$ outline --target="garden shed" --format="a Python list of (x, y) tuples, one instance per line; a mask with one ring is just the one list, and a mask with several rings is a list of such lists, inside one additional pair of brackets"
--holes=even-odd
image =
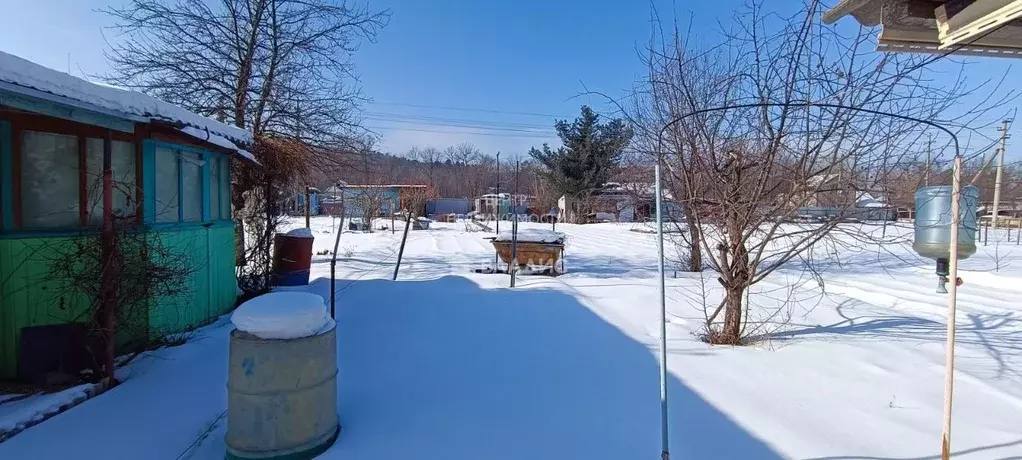
[[(93, 300), (69, 292), (53, 274), (54, 257), (61, 249), (98, 234), (104, 219), (103, 188), (104, 155), (109, 158), (113, 185), (112, 220), (129, 231), (145, 232), (191, 264), (185, 288), (173, 296), (149, 301), (143, 330), (152, 335), (179, 332), (204, 324), (229, 311), (236, 302), (235, 227), (231, 212), (231, 173), (233, 157), (255, 161), (243, 147), (253, 141), (248, 131), (201, 116), (144, 94), (92, 83), (0, 51), (0, 380), (19, 377), (19, 361), (60, 363), (64, 352), (52, 342), (68, 341), (69, 326), (81, 321)], [(44, 354), (26, 357), (26, 352)], [(31, 343), (43, 339), (49, 344)]]

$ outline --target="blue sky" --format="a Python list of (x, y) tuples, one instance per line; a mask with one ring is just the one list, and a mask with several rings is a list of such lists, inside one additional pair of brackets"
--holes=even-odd
[[(555, 142), (552, 127), (554, 117), (573, 118), (583, 103), (606, 107), (600, 97), (579, 95), (588, 89), (620, 97), (642, 71), (637, 52), (649, 38), (649, 2), (629, 0), (373, 0), (373, 6), (392, 10), (391, 23), (381, 32), (376, 43), (364, 43), (355, 57), (364, 93), (375, 101), (366, 107), (366, 124), (383, 136), (382, 150), (400, 153), (414, 145), (442, 147), (465, 141), (474, 143), (487, 153), (521, 154), (545, 141)], [(102, 29), (110, 21), (96, 9), (125, 0), (29, 0), (5, 6), (7, 17), (18, 18), (0, 27), (0, 49), (75, 75), (100, 73), (108, 69), (102, 52), (106, 46)], [(725, 22), (745, 0), (716, 0), (709, 2), (654, 0), (662, 16), (693, 17), (693, 31), (702, 42), (715, 43), (718, 20)], [(985, 58), (969, 69), (979, 78), (1003, 73), (1011, 63)], [(469, 128), (480, 123), (505, 128), (501, 130)]]

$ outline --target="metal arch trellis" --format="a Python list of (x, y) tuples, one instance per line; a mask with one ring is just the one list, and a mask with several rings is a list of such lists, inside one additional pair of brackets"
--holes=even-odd
[[(662, 460), (669, 459), (666, 331), (666, 300), (663, 227), (661, 174), (660, 170), (664, 155), (663, 150), (663, 135), (670, 127), (690, 117), (700, 114), (746, 108), (793, 107), (816, 107), (840, 109), (891, 117), (927, 125), (942, 131), (950, 136), (954, 142), (956, 171), (959, 168), (961, 158), (959, 141), (956, 134), (942, 125), (915, 117), (859, 107), (829, 103), (810, 102), (769, 103), (748, 103), (714, 107), (692, 111), (676, 117), (662, 127), (658, 134), (655, 169), (655, 182), (657, 233), (660, 316), (660, 379)], [(957, 292), (957, 256), (951, 265), (952, 288), (949, 298), (949, 308), (947, 348), (947, 378), (945, 386), (944, 417), (944, 428), (942, 449), (945, 456), (949, 450), (951, 401), (953, 388), (953, 366), (955, 325), (954, 318), (955, 299)], [(951, 226), (952, 230), (951, 243), (956, 246), (958, 237), (959, 213), (957, 204), (960, 199), (960, 181), (956, 172)], [(956, 254), (956, 248), (950, 252)]]
[(910, 116), (840, 104), (808, 102), (790, 103), (749, 103), (714, 107), (692, 111), (674, 118), (661, 129), (658, 135), (657, 157), (659, 162), (663, 155), (663, 136), (668, 128), (692, 116), (713, 112), (725, 111), (734, 109), (749, 108), (778, 107), (804, 107), (808, 108), (819, 107), (851, 110), (857, 112), (867, 113), (901, 119), (915, 122), (936, 128), (948, 134), (954, 142), (956, 156), (960, 156), (960, 151), (958, 139), (955, 133), (940, 124)]

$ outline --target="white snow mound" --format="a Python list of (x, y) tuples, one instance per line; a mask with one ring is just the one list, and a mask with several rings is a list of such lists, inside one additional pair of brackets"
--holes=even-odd
[(333, 326), (334, 322), (329, 316), (322, 297), (306, 292), (272, 292), (252, 299), (244, 303), (232, 314), (231, 319), (237, 329), (254, 335), (263, 339), (292, 339), (312, 336), (328, 330)]
[(315, 238), (310, 228), (301, 227), (301, 228), (292, 229), (285, 234), (286, 236), (298, 238)]
[[(550, 230), (540, 229), (525, 229), (517, 231), (517, 241), (521, 242), (538, 243), (562, 243), (564, 240), (564, 234)], [(512, 232), (501, 232), (494, 241), (505, 242), (511, 242), (513, 238)]]

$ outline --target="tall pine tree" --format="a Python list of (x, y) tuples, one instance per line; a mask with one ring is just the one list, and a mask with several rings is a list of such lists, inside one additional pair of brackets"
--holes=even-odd
[[(596, 191), (602, 188), (611, 178), (633, 134), (632, 130), (622, 119), (613, 119), (606, 123), (600, 123), (600, 116), (588, 106), (582, 106), (580, 116), (570, 123), (566, 120), (558, 120), (554, 126), (563, 145), (555, 150), (551, 149), (548, 144), (543, 144), (542, 149), (531, 148), (529, 154), (544, 167), (546, 178), (558, 193), (567, 196), (570, 202), (577, 204), (584, 202)], [(580, 210), (574, 205), (572, 209), (561, 210), (572, 214)]]

